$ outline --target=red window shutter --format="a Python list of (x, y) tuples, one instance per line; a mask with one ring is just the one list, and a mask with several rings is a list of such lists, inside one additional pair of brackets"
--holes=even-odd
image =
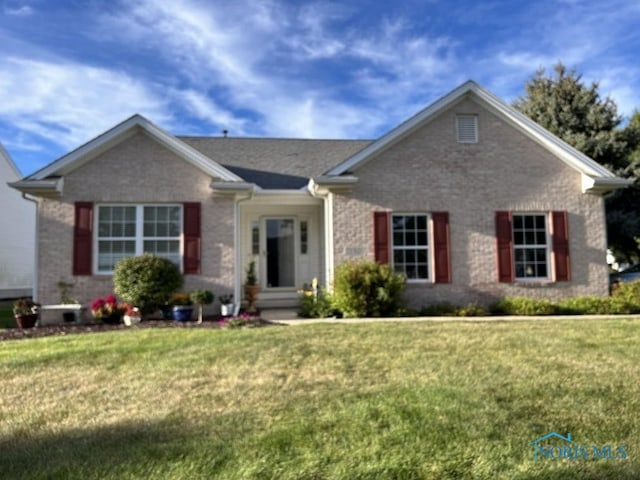
[(513, 266), (512, 224), (510, 212), (504, 211), (498, 211), (495, 216), (497, 251), (498, 273), (498, 278), (499, 282), (512, 282), (514, 277)]
[(435, 278), (435, 283), (451, 283), (450, 248), (449, 217), (448, 212), (432, 212), (433, 233), (434, 243), (434, 256)]
[(73, 268), (73, 275), (92, 275), (92, 252), (93, 208), (93, 204), (89, 202), (75, 202), (74, 233)]
[(183, 225), (184, 243), (183, 270), (185, 274), (200, 274), (201, 270), (201, 207), (200, 203), (183, 203)]
[(571, 277), (570, 266), (568, 227), (567, 211), (552, 211), (552, 245), (554, 258), (555, 276), (555, 281), (570, 281)]
[(390, 239), (389, 231), (390, 225), (390, 212), (374, 212), (374, 250), (375, 260), (381, 264), (385, 264), (389, 263)]

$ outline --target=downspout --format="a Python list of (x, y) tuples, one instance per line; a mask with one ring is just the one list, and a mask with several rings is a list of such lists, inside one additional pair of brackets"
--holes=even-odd
[(235, 271), (237, 272), (234, 284), (234, 298), (238, 301), (242, 301), (242, 260), (241, 253), (242, 247), (241, 243), (240, 214), (240, 203), (251, 200), (254, 196), (254, 189), (252, 188), (249, 194), (241, 199), (235, 196), (234, 209), (234, 236), (235, 256)]
[(319, 198), (323, 201), (324, 233), (325, 281), (325, 288), (330, 291), (333, 281), (334, 251), (333, 238), (333, 193), (329, 191), (321, 193), (317, 190), (315, 182), (311, 180), (308, 186), (308, 190), (314, 198)]
[(39, 256), (38, 254), (39, 250), (38, 234), (39, 228), (39, 216), (38, 207), (39, 205), (37, 199), (28, 197), (26, 193), (22, 192), (22, 199), (35, 203), (35, 228), (34, 237), (35, 235), (34, 244), (34, 257), (33, 278), (32, 297), (34, 302), (38, 301), (38, 284), (39, 260), (38, 262)]

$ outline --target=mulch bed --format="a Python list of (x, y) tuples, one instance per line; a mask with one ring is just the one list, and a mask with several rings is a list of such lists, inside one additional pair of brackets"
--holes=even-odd
[[(206, 328), (210, 329), (223, 328), (219, 321), (219, 317), (205, 317), (200, 325), (196, 321), (184, 322), (180, 322), (169, 320), (149, 319), (132, 326), (127, 326), (123, 324), (111, 325), (102, 323), (86, 324), (75, 324), (75, 323), (40, 326), (29, 329), (12, 328), (0, 330), (0, 341), (24, 339), (51, 336), (61, 336), (86, 333), (94, 333), (118, 330), (132, 330), (152, 328), (178, 328), (199, 329)], [(265, 320), (261, 320), (259, 324), (254, 326), (262, 327), (278, 324)]]

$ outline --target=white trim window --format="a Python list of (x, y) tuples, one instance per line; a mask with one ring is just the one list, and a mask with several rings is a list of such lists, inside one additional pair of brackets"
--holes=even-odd
[(545, 279), (549, 278), (549, 248), (550, 244), (548, 234), (547, 215), (542, 213), (525, 214), (519, 213), (513, 213), (513, 239), (515, 270), (515, 279), (528, 280)]
[(430, 219), (428, 214), (394, 214), (392, 216), (392, 255), (394, 271), (405, 275), (408, 281), (424, 281), (430, 279), (430, 267), (429, 260), (430, 252), (429, 229)]
[(182, 205), (98, 205), (96, 218), (97, 226), (95, 271), (99, 273), (112, 273), (117, 262), (124, 258), (149, 253), (168, 259), (180, 267), (182, 258), (181, 238), (182, 234)]

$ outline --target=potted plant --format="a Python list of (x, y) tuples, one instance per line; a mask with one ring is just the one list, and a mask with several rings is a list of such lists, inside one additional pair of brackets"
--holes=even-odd
[(139, 323), (141, 320), (141, 314), (139, 309), (127, 303), (125, 303), (120, 306), (124, 312), (123, 319), (125, 325), (130, 326)]
[(190, 320), (192, 316), (193, 310), (193, 304), (188, 293), (175, 293), (171, 298), (171, 303), (173, 306), (173, 315), (174, 319), (181, 322), (185, 322)]
[(221, 305), (221, 315), (226, 317), (233, 314), (234, 307), (233, 298), (233, 294), (223, 294), (219, 298)]
[(198, 323), (202, 323), (203, 317), (203, 305), (212, 303), (215, 297), (211, 291), (202, 289), (200, 290), (194, 290), (190, 295), (190, 300), (198, 306)]
[(255, 306), (260, 288), (257, 281), (255, 259), (251, 259), (247, 268), (246, 273), (246, 279), (244, 287), (245, 300), (248, 302), (247, 310), (252, 313), (257, 311)]
[(161, 312), (163, 320), (172, 320), (174, 319), (173, 314), (173, 305), (169, 299), (165, 304), (160, 307)]
[(33, 328), (37, 322), (38, 318), (38, 310), (39, 304), (35, 303), (29, 298), (23, 298), (15, 301), (13, 307), (13, 313), (19, 328), (22, 329)]
[(115, 325), (120, 323), (122, 319), (123, 311), (118, 305), (115, 295), (111, 294), (103, 298), (97, 298), (92, 301), (91, 306), (91, 311), (94, 318), (103, 322), (103, 323)]
[[(68, 282), (61, 280), (57, 284), (60, 291), (60, 304), (64, 306), (65, 305), (78, 305), (81, 303), (76, 299), (72, 298), (70, 292), (75, 284), (76, 283)], [(76, 321), (76, 313), (73, 311), (63, 311), (63, 321), (67, 323)]]

